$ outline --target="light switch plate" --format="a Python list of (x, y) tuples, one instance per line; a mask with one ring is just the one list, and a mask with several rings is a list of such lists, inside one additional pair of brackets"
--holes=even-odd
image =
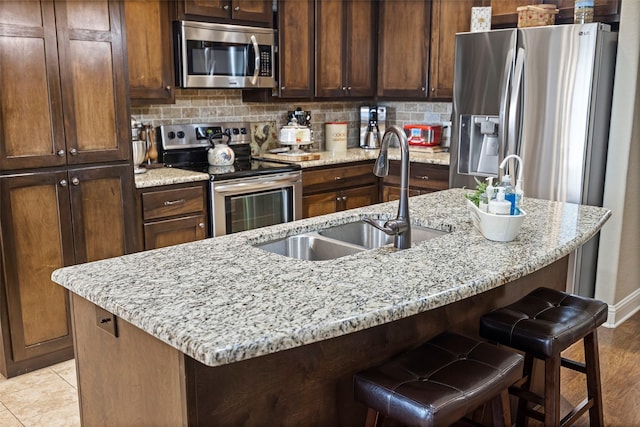
[(491, 7), (472, 7), (471, 16), (471, 32), (480, 32), (487, 31), (491, 30)]

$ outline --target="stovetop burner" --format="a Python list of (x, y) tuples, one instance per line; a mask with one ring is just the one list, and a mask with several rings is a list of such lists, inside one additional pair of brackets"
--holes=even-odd
[[(165, 166), (201, 172), (209, 173), (211, 181), (215, 181), (264, 175), (299, 170), (301, 165), (251, 159), (251, 153), (249, 125), (245, 123), (219, 123), (215, 124), (188, 124), (160, 126), (158, 129), (160, 153), (159, 159)], [(206, 136), (206, 129), (212, 129), (216, 132), (223, 132), (230, 136), (231, 140), (229, 146), (234, 150), (236, 161), (232, 166), (209, 166), (207, 159), (207, 151), (210, 146)]]

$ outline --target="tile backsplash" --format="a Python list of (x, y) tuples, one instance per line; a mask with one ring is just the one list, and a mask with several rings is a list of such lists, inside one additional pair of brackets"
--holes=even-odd
[[(311, 111), (311, 120), (315, 141), (324, 141), (324, 122), (345, 121), (349, 122), (348, 135), (348, 147), (357, 147), (359, 143), (360, 118), (359, 113), (360, 106), (368, 104), (364, 101), (350, 102), (329, 101), (325, 102), (277, 102), (269, 103), (243, 102), (240, 90), (208, 90), (178, 89), (176, 93), (176, 103), (168, 105), (155, 105), (132, 108), (132, 116), (146, 124), (156, 126), (167, 124), (210, 122), (260, 122), (275, 121), (278, 129), (286, 123), (287, 111), (294, 110), (299, 107), (303, 110)], [(378, 104), (387, 107), (387, 125), (395, 124), (401, 126), (412, 123), (437, 123), (450, 120), (451, 110), (451, 103), (416, 102), (382, 102)]]

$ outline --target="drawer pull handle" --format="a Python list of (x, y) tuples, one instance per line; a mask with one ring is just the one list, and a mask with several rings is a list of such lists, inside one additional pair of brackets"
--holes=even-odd
[(343, 178), (341, 176), (338, 176), (334, 177), (334, 180), (340, 180)]
[(425, 175), (426, 176), (416, 176), (417, 179), (425, 180), (429, 180), (429, 177)]
[(185, 199), (180, 199), (176, 200), (170, 201), (165, 201), (164, 204), (164, 206), (170, 206), (179, 204), (183, 204), (185, 203)]
[(205, 224), (203, 223), (199, 223), (198, 226), (199, 228), (203, 229), (205, 228)]

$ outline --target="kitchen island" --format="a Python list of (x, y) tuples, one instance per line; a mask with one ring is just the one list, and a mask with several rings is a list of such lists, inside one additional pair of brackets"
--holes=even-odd
[(352, 400), (352, 374), (448, 329), (476, 336), (478, 317), (493, 308), (512, 302), (538, 286), (565, 288), (568, 255), (598, 232), (611, 213), (606, 209), (525, 198), (526, 219), (517, 239), (507, 244), (488, 241), (471, 225), (463, 190), (456, 189), (410, 198), (411, 223), (450, 232), (401, 252), (387, 246), (327, 261), (305, 261), (288, 258), (253, 247), (262, 242), (370, 217), (387, 218), (396, 216), (396, 201), (195, 242), (56, 270), (52, 279), (71, 291), (81, 413), (85, 425), (358, 425), (365, 420), (366, 408)]

